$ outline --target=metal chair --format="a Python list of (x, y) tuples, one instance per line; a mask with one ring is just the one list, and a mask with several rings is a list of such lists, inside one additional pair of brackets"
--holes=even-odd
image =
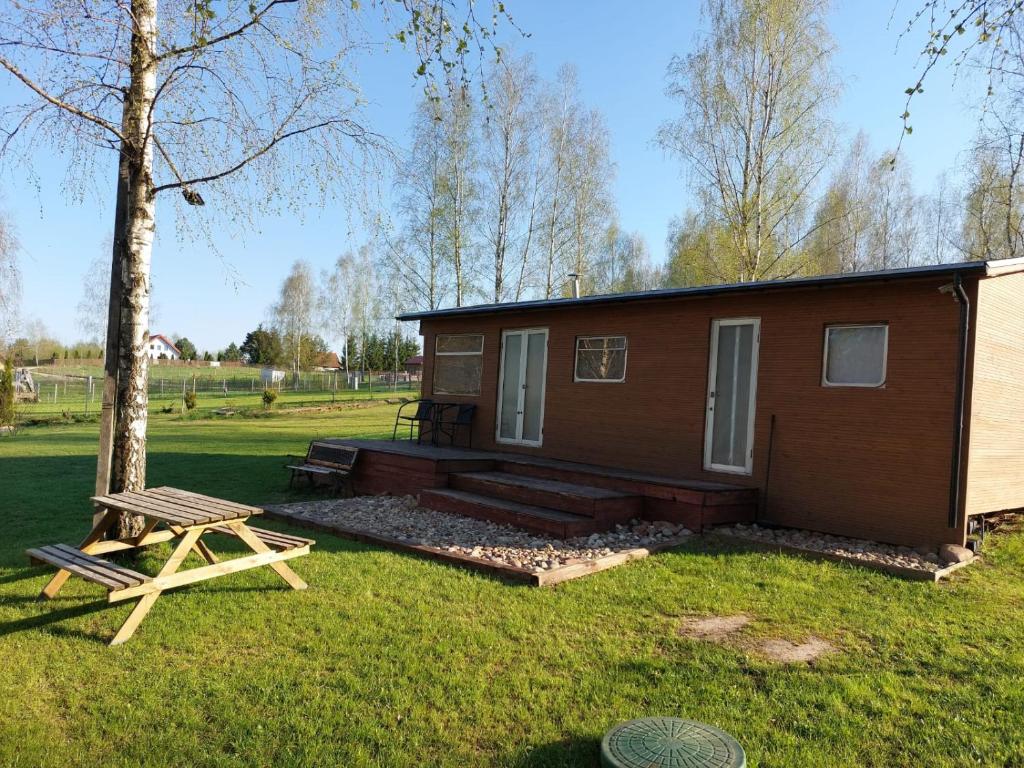
[[(399, 422), (409, 422), (409, 440), (412, 441), (414, 425), (419, 424), (419, 432), (417, 436), (417, 442), (419, 442), (423, 428), (423, 422), (433, 425), (434, 415), (434, 401), (430, 399), (419, 399), (405, 402), (400, 407), (396, 416), (392, 440), (396, 439)], [(403, 410), (414, 404), (416, 408), (415, 413), (403, 415)]]
[(476, 408), (476, 404), (458, 404), (455, 408), (454, 418), (446, 420), (443, 410), (438, 420), (437, 426), (440, 433), (448, 437), (451, 445), (455, 445), (459, 430), (465, 428), (468, 434), (467, 447), (472, 448), (472, 423)]

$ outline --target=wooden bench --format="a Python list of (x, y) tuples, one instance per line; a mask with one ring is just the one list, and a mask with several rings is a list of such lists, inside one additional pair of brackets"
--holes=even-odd
[(88, 581), (99, 584), (111, 590), (138, 586), (151, 580), (150, 576), (134, 571), (86, 553), (80, 550), (65, 544), (57, 544), (27, 550), (27, 554), (32, 561), (49, 564), (80, 577)]
[(292, 471), (289, 485), (293, 486), (297, 476), (302, 475), (307, 478), (311, 486), (315, 484), (315, 478), (320, 477), (328, 479), (332, 482), (335, 492), (343, 485), (352, 496), (352, 474), (359, 452), (358, 448), (321, 441), (312, 441), (305, 457), (293, 457), (303, 462), (300, 464), (289, 464), (285, 466)]
[[(248, 530), (271, 549), (281, 552), (287, 551), (301, 547), (307, 547), (315, 544), (315, 540), (291, 535), (275, 531), (248, 526)], [(226, 526), (217, 526), (210, 528), (210, 532), (237, 537), (236, 531)]]

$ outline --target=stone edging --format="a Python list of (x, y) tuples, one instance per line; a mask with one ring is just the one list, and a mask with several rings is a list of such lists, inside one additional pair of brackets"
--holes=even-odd
[(347, 528), (341, 525), (325, 523), (300, 513), (289, 512), (272, 505), (264, 508), (264, 517), (300, 527), (324, 532), (351, 540), (384, 546), (390, 549), (407, 552), (438, 560), (445, 561), (533, 586), (551, 586), (598, 572), (672, 548), (693, 539), (689, 536), (663, 542), (649, 547), (626, 550), (592, 560), (562, 566), (539, 572), (469, 556), (426, 545), (411, 544), (388, 536)]
[(721, 541), (739, 542), (763, 550), (797, 555), (814, 560), (823, 560), (846, 563), (888, 573), (909, 580), (924, 581), (936, 583), (958, 570), (979, 561), (980, 557), (976, 555), (970, 560), (949, 565), (936, 571), (928, 571), (845, 556), (837, 554), (793, 546), (735, 534), (728, 535), (718, 534), (712, 530), (703, 534)]
[[(347, 539), (381, 546), (455, 564), (533, 586), (551, 586), (605, 570), (673, 548), (693, 539), (692, 535), (671, 540), (649, 547), (626, 550), (599, 558), (539, 572), (469, 556), (426, 545), (411, 544), (391, 537), (348, 528), (338, 524), (325, 523), (300, 513), (289, 512), (272, 505), (263, 508), (265, 518), (313, 530), (321, 531)], [(958, 570), (980, 560), (980, 556), (933, 571), (927, 571), (848, 557), (840, 555), (734, 535), (715, 534), (712, 529), (702, 535), (723, 542), (739, 542), (762, 550), (798, 555), (809, 559), (842, 562), (887, 573), (909, 580), (924, 581), (936, 583)]]

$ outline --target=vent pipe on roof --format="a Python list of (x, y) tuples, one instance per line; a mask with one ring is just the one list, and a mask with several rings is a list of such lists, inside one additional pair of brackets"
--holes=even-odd
[(571, 273), (567, 276), (572, 280), (572, 285), (571, 292), (572, 298), (580, 298), (580, 274), (576, 273)]

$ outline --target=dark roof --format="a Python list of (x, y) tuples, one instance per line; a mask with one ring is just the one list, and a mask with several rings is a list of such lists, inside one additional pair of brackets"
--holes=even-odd
[(405, 321), (418, 319), (537, 310), (643, 301), (723, 294), (812, 287), (827, 287), (853, 283), (878, 282), (935, 275), (971, 274), (988, 275), (1024, 269), (1024, 258), (993, 261), (976, 261), (844, 274), (679, 288), (670, 288), (636, 292), (585, 296), (577, 298), (562, 298), (509, 303), (476, 305), (400, 314), (397, 319)]
[(424, 360), (423, 355), (414, 355), (406, 359), (404, 365), (409, 366), (422, 365)]

